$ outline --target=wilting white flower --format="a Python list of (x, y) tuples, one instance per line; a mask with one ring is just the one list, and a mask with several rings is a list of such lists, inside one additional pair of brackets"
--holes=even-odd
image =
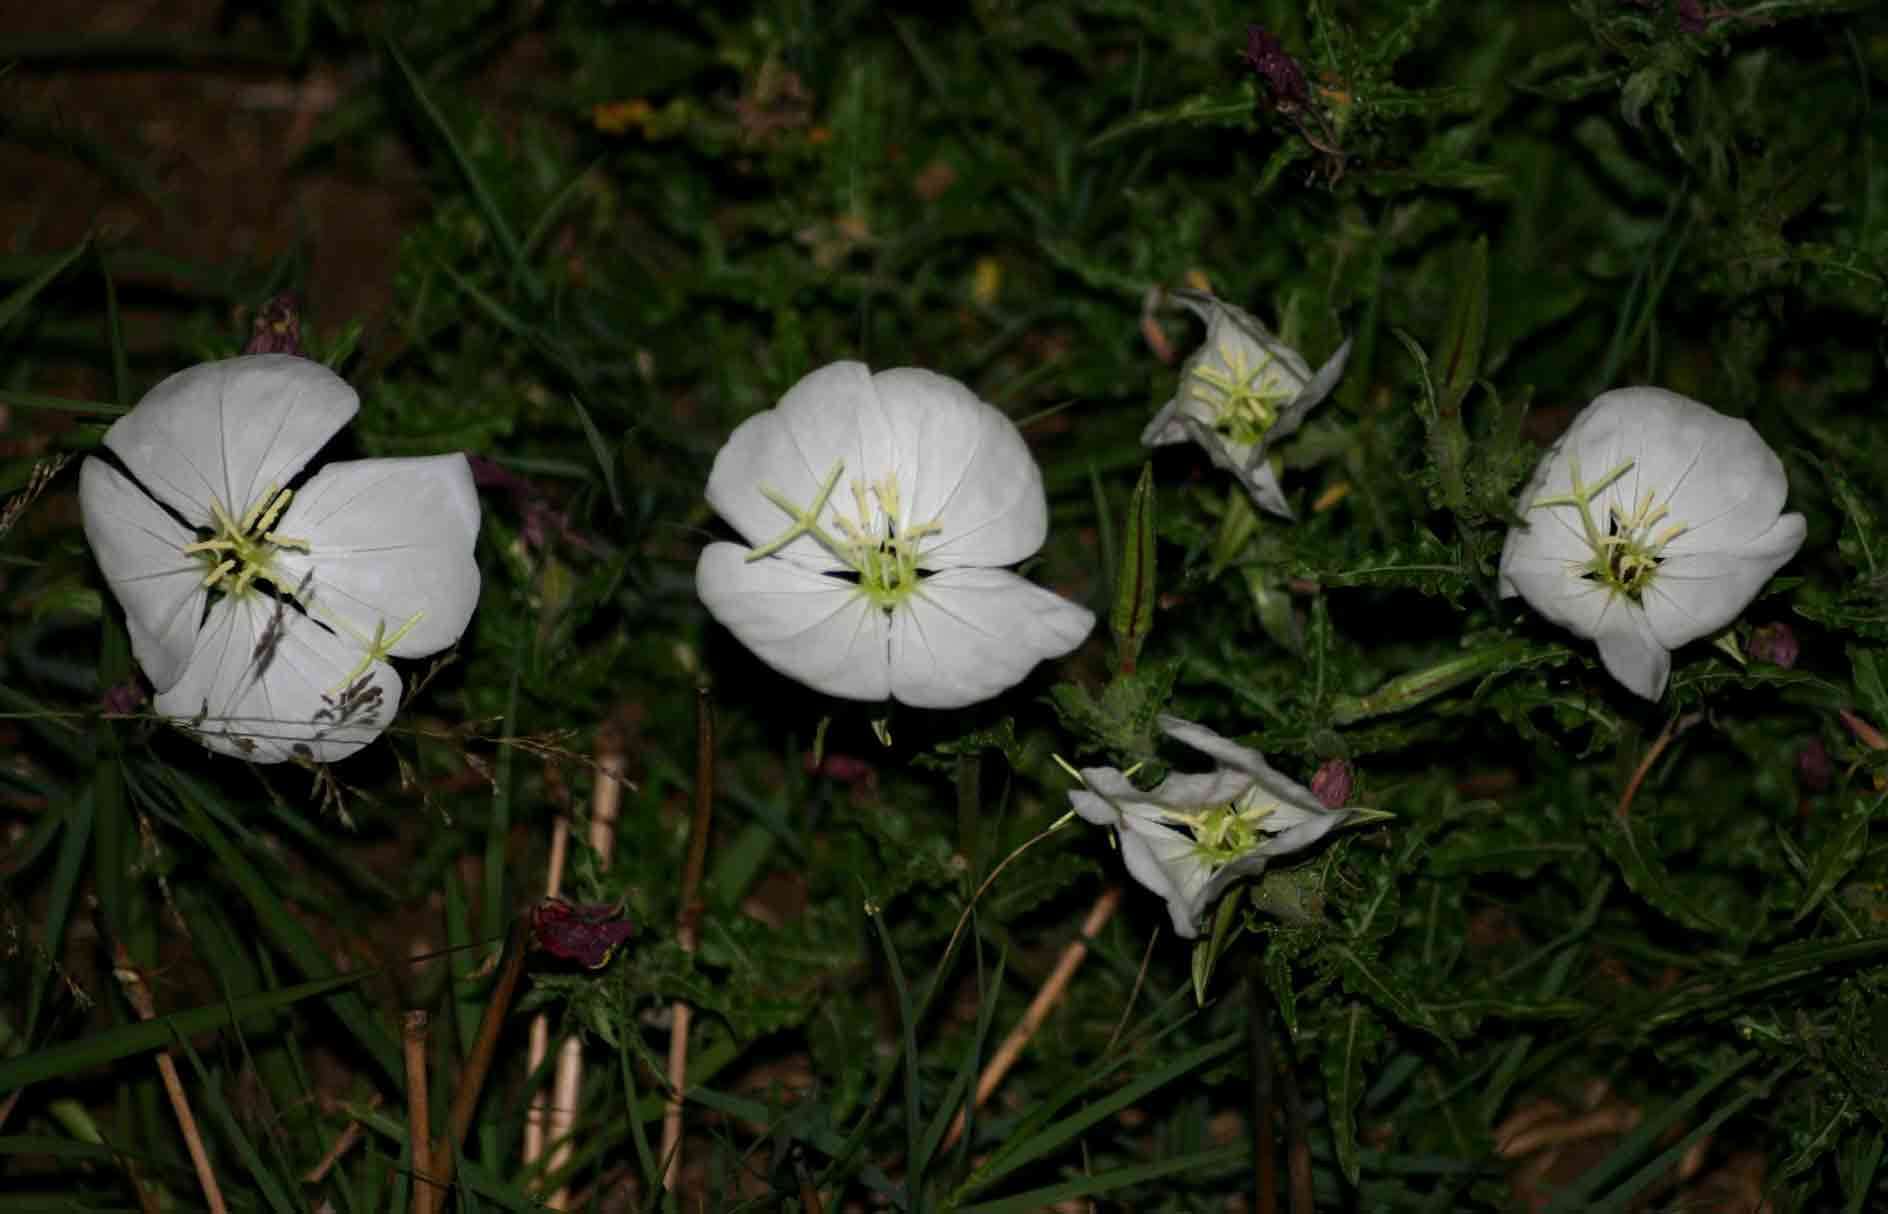
[(1072, 807), (1087, 821), (1116, 828), (1124, 861), (1135, 880), (1166, 899), (1175, 931), (1184, 938), (1197, 937), (1206, 908), (1235, 880), (1260, 873), (1271, 859), (1307, 848), (1343, 823), (1377, 821), (1390, 815), (1361, 807), (1326, 809), (1312, 792), (1274, 770), (1259, 752), (1237, 744), (1204, 727), (1165, 714), (1158, 719), (1164, 733), (1215, 759), (1220, 766), (1205, 774), (1172, 773), (1152, 790), (1138, 790), (1123, 772), (1110, 768), (1088, 768), (1079, 773), (1087, 786), (1070, 792)]
[(1073, 651), (1094, 626), (1093, 613), (1002, 568), (1034, 555), (1047, 537), (1047, 506), (1040, 472), (1015, 425), (955, 380), (916, 368), (871, 372), (858, 362), (838, 362), (804, 376), (774, 408), (744, 420), (715, 457), (706, 498), (748, 544), (714, 543), (705, 548), (696, 570), (699, 596), (712, 614), (770, 666), (823, 693), (866, 702), (890, 697), (917, 707), (953, 708), (988, 698), (1020, 681), (1038, 662)]
[(1348, 339), (1314, 376), (1302, 356), (1277, 338), (1251, 315), (1205, 292), (1179, 288), (1168, 293), (1207, 324), (1206, 340), (1182, 367), (1178, 392), (1157, 414), (1142, 434), (1143, 445), (1156, 446), (1192, 440), (1205, 449), (1215, 464), (1234, 472), (1260, 507), (1286, 518), (1294, 517), (1267, 456), (1270, 444), (1295, 432), (1309, 411), (1327, 396), (1342, 374), (1351, 347)]
[(1521, 595), (1548, 619), (1597, 642), (1604, 667), (1629, 690), (1649, 699), (1659, 698), (1667, 683), (1672, 649), (1725, 628), (1799, 548), (1806, 532), (1802, 514), (1780, 515), (1788, 487), (1782, 462), (1750, 425), (1687, 398), (1658, 388), (1636, 387), (1605, 392), (1590, 404), (1542, 460), (1520, 501), (1521, 524), (1509, 531), (1500, 567), (1501, 595)]
[(296, 757), (326, 763), (353, 753), (387, 727), (398, 705), (402, 682), (385, 658), (424, 656), (455, 642), (476, 605), (481, 577), (472, 554), (481, 514), (464, 455), (332, 462), (296, 490), (286, 486), (357, 410), (359, 398), (345, 382), (317, 362), (273, 353), (199, 365), (165, 379), (105, 433), (104, 443), (132, 476), (101, 458), (87, 458), (81, 470), (80, 498), (86, 535), (110, 586), (123, 606), (133, 652), (157, 691), (155, 708), (214, 750), (264, 763)]

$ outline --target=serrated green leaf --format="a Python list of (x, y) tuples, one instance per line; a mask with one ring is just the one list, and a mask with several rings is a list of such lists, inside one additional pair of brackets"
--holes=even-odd
[(1339, 1167), (1348, 1183), (1354, 1186), (1358, 1183), (1361, 1164), (1357, 1139), (1356, 1110), (1363, 1094), (1363, 1068), (1366, 1058), (1373, 1053), (1382, 1036), (1381, 1027), (1361, 1003), (1352, 1002), (1340, 1013), (1330, 1031), (1321, 1062), (1327, 1089), (1331, 1136)]
[(1181, 125), (1244, 126), (1251, 120), (1257, 96), (1256, 86), (1249, 78), (1230, 90), (1198, 94), (1174, 105), (1160, 109), (1143, 111), (1107, 129), (1089, 141), (1087, 150), (1092, 151), (1109, 142), (1133, 134)]
[(1449, 1038), (1434, 1017), (1399, 980), (1374, 959), (1366, 956), (1350, 945), (1340, 943), (1328, 946), (1340, 979), (1347, 992), (1369, 1000), (1404, 1024), (1423, 1030), (1447, 1045)]
[(1811, 914), (1847, 875), (1866, 852), (1870, 821), (1884, 801), (1878, 797), (1872, 804), (1857, 802), (1824, 841), (1809, 868), (1802, 901), (1791, 922), (1798, 923)]

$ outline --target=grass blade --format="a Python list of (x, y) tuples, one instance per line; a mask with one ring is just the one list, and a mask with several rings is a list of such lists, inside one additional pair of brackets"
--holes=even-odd
[(361, 970), (161, 1017), (123, 1025), (73, 1041), (0, 1061), (0, 1095), (39, 1082), (97, 1067), (174, 1044), (177, 1039), (220, 1028), (248, 1018), (269, 1014), (309, 999), (332, 995), (360, 982), (378, 970)]
[(88, 238), (58, 257), (27, 282), (0, 301), (0, 330), (4, 328), (26, 309), (31, 302), (89, 248), (90, 242)]

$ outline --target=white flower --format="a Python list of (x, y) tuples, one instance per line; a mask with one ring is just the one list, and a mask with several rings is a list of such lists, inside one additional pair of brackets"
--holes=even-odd
[(331, 463), (296, 490), (286, 486), (359, 408), (355, 391), (323, 365), (298, 357), (272, 353), (199, 365), (165, 379), (107, 431), (103, 441), (132, 477), (104, 459), (88, 458), (81, 469), (80, 498), (86, 535), (112, 590), (124, 608), (133, 651), (157, 692), (155, 708), (213, 750), (263, 763), (300, 758), (327, 763), (358, 750), (388, 725), (400, 700), (401, 681), (385, 658), (423, 656), (454, 643), (470, 620), (481, 582), (473, 551), (481, 514), (464, 455)]
[(1305, 849), (1342, 824), (1385, 819), (1389, 814), (1362, 808), (1326, 809), (1311, 792), (1273, 769), (1258, 751), (1236, 744), (1201, 726), (1164, 714), (1159, 720), (1163, 732), (1218, 761), (1214, 771), (1198, 774), (1172, 773), (1153, 790), (1138, 790), (1123, 773), (1111, 768), (1088, 768), (1079, 772), (1087, 787), (1070, 791), (1071, 806), (1087, 821), (1116, 828), (1124, 861), (1135, 880), (1166, 899), (1175, 931), (1184, 938), (1196, 938), (1206, 909), (1235, 879), (1260, 873), (1272, 858)]
[(1178, 288), (1168, 294), (1197, 315), (1208, 326), (1204, 342), (1182, 367), (1178, 391), (1142, 432), (1143, 445), (1156, 446), (1192, 440), (1205, 449), (1215, 464), (1234, 473), (1260, 507), (1288, 519), (1294, 517), (1267, 456), (1270, 444), (1295, 432), (1309, 411), (1327, 396), (1342, 374), (1351, 347), (1348, 339), (1314, 376), (1301, 355), (1283, 343), (1251, 315), (1205, 292)]
[(1605, 392), (1591, 403), (1541, 461), (1519, 504), (1524, 525), (1510, 530), (1499, 569), (1501, 595), (1520, 595), (1547, 618), (1597, 643), (1604, 667), (1628, 689), (1651, 700), (1661, 696), (1669, 676), (1671, 650), (1728, 626), (1775, 571), (1792, 558), (1805, 538), (1804, 518), (1795, 513), (1780, 516), (1788, 485), (1781, 461), (1747, 422), (1727, 417), (1698, 402), (1657, 388), (1637, 387)]
[(955, 380), (910, 367), (873, 373), (857, 362), (838, 362), (808, 374), (774, 408), (743, 421), (716, 456), (707, 487), (707, 500), (751, 546), (715, 542), (704, 550), (697, 568), (698, 594), (713, 615), (768, 664), (820, 692), (865, 702), (892, 698), (917, 707), (953, 708), (988, 698), (1020, 681), (1038, 662), (1073, 651), (1094, 626), (1092, 613), (1002, 568), (1035, 554), (1047, 536), (1047, 506), (1040, 473), (1014, 424)]

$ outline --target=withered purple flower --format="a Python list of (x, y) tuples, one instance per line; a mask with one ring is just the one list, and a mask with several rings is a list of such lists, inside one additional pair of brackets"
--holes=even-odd
[(1247, 48), (1241, 55), (1264, 81), (1281, 109), (1302, 107), (1309, 101), (1309, 91), (1305, 75), (1299, 63), (1287, 52), (1279, 39), (1263, 27), (1251, 24), (1247, 31)]
[(571, 961), (591, 969), (599, 969), (606, 965), (618, 946), (635, 934), (635, 927), (612, 906), (605, 904), (573, 904), (557, 898), (548, 898), (532, 909), (531, 936), (536, 947), (562, 960)]

